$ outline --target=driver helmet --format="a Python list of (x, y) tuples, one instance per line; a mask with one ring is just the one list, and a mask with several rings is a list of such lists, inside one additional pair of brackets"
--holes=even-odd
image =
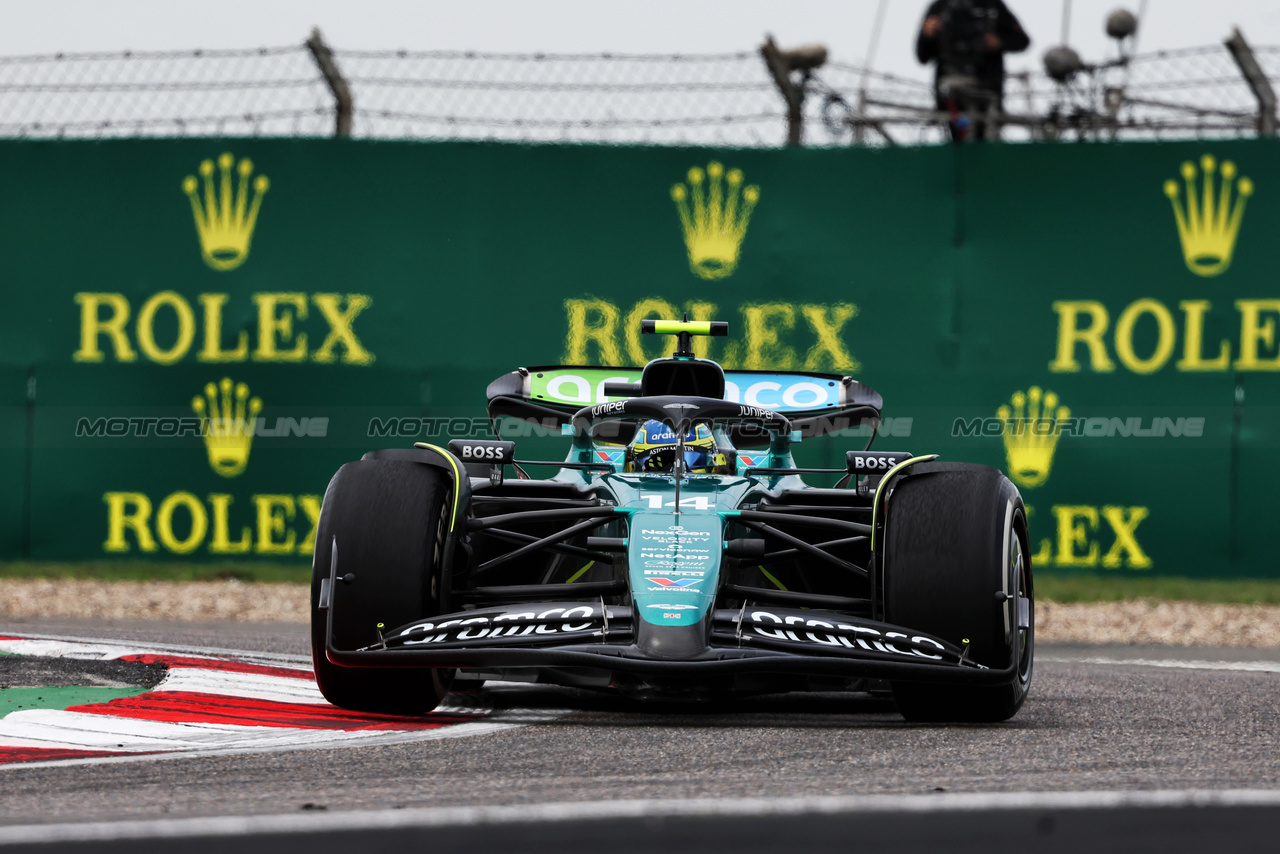
[[(657, 420), (648, 420), (640, 427), (626, 451), (624, 471), (642, 473), (669, 473), (674, 471), (677, 451), (677, 435), (672, 427)], [(684, 440), (685, 472), (690, 473), (727, 473), (733, 470), (726, 454), (718, 448), (708, 423), (695, 424), (686, 434)]]

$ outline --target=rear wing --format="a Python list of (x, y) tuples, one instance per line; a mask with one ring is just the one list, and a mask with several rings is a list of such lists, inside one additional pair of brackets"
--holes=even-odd
[[(853, 378), (832, 374), (774, 371), (727, 370), (725, 374), (725, 399), (748, 406), (767, 409), (786, 415), (804, 437), (828, 435), (865, 425), (877, 427), (884, 400), (878, 392)], [(569, 423), (572, 414), (583, 407), (625, 398), (608, 394), (605, 386), (640, 383), (642, 372), (640, 368), (604, 368), (596, 366), (546, 366), (519, 369), (498, 378), (487, 387), (488, 406), (491, 417), (513, 417), (536, 422), (549, 427)], [(744, 436), (744, 447), (756, 444)], [(739, 438), (731, 428), (730, 433), (737, 445)]]

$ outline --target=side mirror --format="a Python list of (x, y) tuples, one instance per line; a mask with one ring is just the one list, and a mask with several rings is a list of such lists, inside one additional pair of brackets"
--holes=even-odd
[(641, 395), (641, 383), (614, 382), (604, 382), (602, 391), (606, 397), (635, 397)]

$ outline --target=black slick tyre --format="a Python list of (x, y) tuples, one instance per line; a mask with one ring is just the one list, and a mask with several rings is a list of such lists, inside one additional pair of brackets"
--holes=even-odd
[[(326, 491), (317, 528), (311, 592), (313, 664), (320, 692), (334, 705), (357, 711), (393, 714), (424, 714), (437, 706), (448, 690), (453, 670), (422, 668), (348, 668), (330, 663), (325, 650), (326, 623), (329, 612), (318, 607), (322, 579), (329, 578), (336, 544), (338, 581), (334, 593), (333, 638), (336, 649), (351, 650), (378, 643), (378, 623), (390, 631), (418, 618), (438, 615), (443, 584), (441, 558), (452, 509), (452, 482), (446, 473), (430, 465), (400, 460), (363, 460), (346, 464), (335, 474)], [(340, 580), (350, 574), (350, 584)]]
[(890, 623), (925, 632), (968, 648), (970, 659), (991, 669), (1004, 669), (1017, 662), (1015, 675), (1008, 684), (989, 686), (896, 682), (891, 686), (899, 711), (910, 721), (996, 722), (1010, 719), (1024, 703), (1032, 680), (1034, 652), (1034, 607), (1032, 572), (1025, 509), (1016, 487), (997, 470), (986, 466), (935, 463), (917, 465), (916, 473), (897, 482), (886, 507), (884, 567), (885, 616)]

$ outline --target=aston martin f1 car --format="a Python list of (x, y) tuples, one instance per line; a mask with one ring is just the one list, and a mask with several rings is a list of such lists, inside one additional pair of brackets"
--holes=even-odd
[(317, 530), (311, 595), (313, 659), (318, 686), (331, 703), (357, 711), (422, 714), (439, 704), (455, 678), (472, 687), (486, 680), (535, 681), (669, 700), (790, 691), (860, 690), (890, 693), (906, 719), (927, 721), (1000, 721), (1017, 713), (1033, 680), (1033, 588), (1026, 514), (1017, 488), (996, 469), (896, 451), (848, 450), (841, 468), (798, 468), (791, 449), (801, 439), (874, 431), (884, 402), (877, 392), (855, 379), (835, 375), (730, 371), (693, 353), (694, 335), (727, 335), (725, 323), (645, 320), (642, 332), (676, 336), (676, 353), (636, 369), (571, 367), (523, 368), (494, 380), (487, 391), (490, 422), (556, 429), (568, 440), (568, 454), (555, 460), (519, 459), (511, 439), (466, 439), (370, 452), (338, 469), (327, 488)]

